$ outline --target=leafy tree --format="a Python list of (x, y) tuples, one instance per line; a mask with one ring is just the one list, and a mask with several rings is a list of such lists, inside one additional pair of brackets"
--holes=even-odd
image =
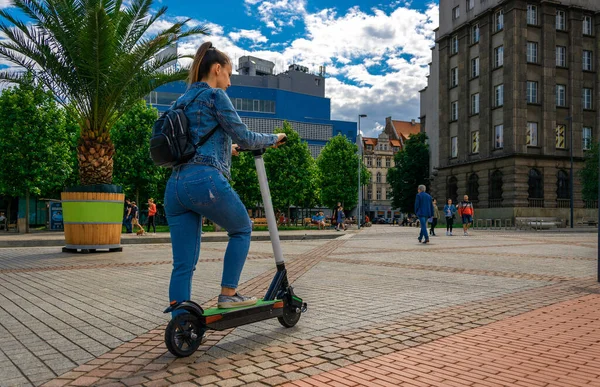
[(253, 156), (250, 152), (242, 152), (239, 157), (232, 157), (232, 165), (231, 170), (233, 187), (240, 197), (246, 208), (251, 209), (255, 208), (261, 201), (260, 189)]
[(394, 156), (395, 167), (389, 169), (388, 174), (388, 181), (391, 186), (392, 202), (392, 206), (399, 209), (403, 212), (409, 213), (414, 211), (414, 203), (418, 185), (423, 184), (429, 186), (429, 146), (427, 143), (427, 135), (424, 133), (412, 134), (404, 144), (404, 148)]
[(72, 126), (68, 127), (65, 112), (57, 106), (51, 93), (31, 84), (4, 90), (0, 96), (0, 149), (2, 149), (0, 167), (0, 193), (9, 197), (26, 196), (26, 232), (29, 232), (29, 195), (44, 195), (60, 190), (73, 171), (73, 139), (76, 134)]
[(298, 134), (287, 121), (284, 121), (283, 127), (274, 131), (287, 134), (287, 142), (282, 146), (276, 149), (271, 148), (266, 152), (264, 157), (273, 204), (275, 208), (284, 209), (288, 209), (288, 221), (290, 217), (290, 206), (301, 206), (303, 202), (311, 193), (314, 188), (313, 180), (316, 180), (316, 169), (314, 166), (314, 160), (311, 155), (306, 142), (303, 142)]
[[(163, 67), (185, 56), (175, 53), (169, 54), (165, 49), (172, 47), (177, 41), (189, 36), (208, 33), (202, 26), (184, 30), (189, 19), (177, 22), (170, 27), (150, 36), (147, 32), (157, 27), (157, 20), (165, 15), (167, 8), (162, 7), (154, 12), (152, 8), (153, 0), (36, 0), (11, 0), (12, 8), (0, 10), (0, 30), (7, 39), (0, 40), (0, 57), (32, 73), (35, 79), (54, 93), (56, 100), (64, 106), (80, 125), (80, 137), (78, 143), (79, 176), (82, 184), (108, 184), (112, 183), (114, 146), (110, 137), (110, 131), (115, 122), (137, 102), (155, 88), (168, 83), (185, 79), (189, 71), (184, 68), (169, 72), (162, 71)], [(29, 83), (28, 78), (21, 71), (0, 71), (0, 81), (21, 84)], [(21, 14), (31, 20), (21, 20)]]
[(599, 144), (594, 142), (590, 150), (586, 151), (584, 168), (578, 172), (579, 176), (583, 188), (582, 191), (583, 200), (598, 200), (598, 186), (599, 164), (598, 158), (599, 152)]
[[(358, 149), (356, 145), (351, 143), (345, 136), (337, 135), (328, 141), (317, 160), (320, 177), (322, 203), (331, 208), (336, 206), (337, 202), (341, 202), (345, 209), (349, 210), (355, 207), (358, 203), (358, 168), (359, 158), (357, 153)], [(370, 179), (370, 174), (363, 163), (361, 169), (361, 181), (362, 185), (366, 185)]]
[(150, 197), (162, 197), (164, 192), (164, 183), (171, 171), (163, 168), (156, 168), (149, 156), (149, 142), (152, 132), (152, 127), (158, 116), (156, 108), (147, 106), (143, 100), (139, 100), (132, 108), (116, 122), (111, 131), (111, 137), (117, 151), (114, 158), (114, 179), (115, 183), (122, 186), (127, 197), (134, 197), (136, 202), (141, 206), (140, 197), (144, 200)]

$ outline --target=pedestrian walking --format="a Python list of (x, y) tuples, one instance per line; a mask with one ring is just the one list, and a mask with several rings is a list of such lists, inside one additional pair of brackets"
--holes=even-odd
[(435, 227), (437, 226), (439, 215), (439, 210), (437, 206), (437, 201), (435, 198), (432, 200), (434, 213), (432, 219), (430, 227), (430, 236), (436, 236), (435, 231)]
[(337, 222), (336, 229), (338, 231), (340, 231), (340, 227), (344, 232), (346, 230), (345, 219), (345, 214), (342, 206), (340, 206), (337, 211), (337, 215), (336, 222)]
[(338, 213), (341, 206), (341, 202), (338, 202), (336, 206), (332, 212), (331, 224), (334, 225), (337, 231), (337, 223)]
[[(192, 278), (200, 255), (202, 217), (206, 217), (227, 230), (229, 241), (225, 252), (221, 282), (221, 289), (217, 304), (218, 308), (231, 308), (256, 304), (257, 298), (240, 295), (236, 290), (250, 247), (252, 225), (247, 210), (230, 183), (231, 175), (230, 171), (232, 155), (238, 155), (238, 147), (249, 150), (278, 146), (286, 138), (286, 134), (263, 134), (250, 131), (241, 119), (225, 91), (231, 85), (232, 63), (227, 55), (206, 42), (198, 48), (189, 71), (189, 87), (185, 94), (177, 100), (176, 105), (187, 106), (185, 113), (189, 121), (189, 128), (194, 144), (205, 138), (203, 145), (197, 147), (195, 156), (187, 163), (174, 167), (166, 188), (164, 205), (172, 239), (173, 267), (169, 288), (169, 298), (171, 303), (191, 300)], [(172, 313), (173, 317), (186, 311), (179, 310)]]
[(467, 199), (469, 199), (468, 195), (464, 195), (463, 200), (459, 204), (458, 208), (458, 212), (462, 219), (463, 226), (464, 236), (468, 236), (468, 230), (473, 221), (474, 212), (473, 203)]
[(140, 215), (139, 209), (135, 201), (132, 201), (131, 204), (132, 205), (131, 209), (131, 213), (130, 218), (131, 216), (132, 231), (134, 230), (137, 225), (139, 229), (137, 233), (139, 235), (143, 235), (144, 233), (144, 229), (142, 225), (140, 224), (139, 219), (139, 213)]
[(130, 199), (126, 199), (125, 202), (124, 210), (123, 223), (126, 229), (126, 233), (132, 233), (132, 222), (131, 215), (132, 205)]
[(153, 199), (149, 197), (148, 202), (148, 218), (147, 231), (149, 234), (150, 230), (150, 229), (152, 225), (154, 235), (156, 233), (155, 218), (155, 216), (157, 212), (156, 204), (155, 204)]
[(446, 219), (446, 236), (452, 236), (453, 228), (453, 224), (456, 212), (457, 212), (456, 206), (452, 204), (452, 199), (447, 199), (447, 203), (444, 207), (443, 209), (444, 215)]
[(434, 211), (432, 199), (430, 195), (426, 193), (426, 189), (425, 185), (418, 185), (418, 193), (415, 200), (415, 215), (419, 218), (420, 226), (420, 233), (418, 239), (420, 243), (429, 243), (429, 236), (427, 230), (427, 218), (434, 216)]

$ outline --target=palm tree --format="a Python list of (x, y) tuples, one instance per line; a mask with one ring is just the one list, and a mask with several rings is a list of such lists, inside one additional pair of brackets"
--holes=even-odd
[(178, 40), (190, 36), (209, 33), (205, 27), (187, 28), (188, 19), (150, 36), (149, 31), (166, 12), (167, 8), (163, 7), (151, 14), (152, 0), (132, 0), (125, 6), (122, 0), (12, 0), (13, 6), (31, 19), (32, 23), (20, 20), (8, 9), (0, 10), (0, 31), (6, 35), (6, 39), (0, 39), (0, 56), (20, 67), (19, 71), (0, 71), (0, 82), (23, 84), (29, 82), (26, 73), (31, 73), (35, 80), (54, 93), (55, 97), (80, 124), (81, 134), (77, 149), (81, 184), (112, 184), (114, 147), (109, 136), (111, 127), (131, 106), (156, 88), (167, 83), (185, 79), (188, 69), (182, 68), (167, 72), (161, 70), (168, 64), (187, 56), (169, 53)]

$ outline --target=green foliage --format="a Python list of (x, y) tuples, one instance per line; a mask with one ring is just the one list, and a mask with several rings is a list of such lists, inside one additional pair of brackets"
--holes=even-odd
[(583, 168), (578, 174), (583, 188), (582, 193), (583, 200), (598, 200), (598, 187), (599, 165), (598, 154), (599, 156), (599, 147), (598, 143), (593, 143), (591, 149), (587, 151), (585, 155), (585, 163)]
[(40, 87), (33, 85), (30, 78), (30, 84), (4, 90), (0, 96), (0, 178), (0, 194), (14, 197), (23, 196), (28, 192), (32, 195), (44, 195), (51, 194), (61, 189), (72, 174), (73, 168), (75, 137), (77, 133), (67, 119), (65, 111), (57, 106), (51, 93), (45, 91)]
[(395, 167), (389, 169), (388, 174), (388, 181), (391, 186), (392, 202), (392, 206), (399, 209), (403, 212), (411, 214), (414, 210), (414, 203), (418, 185), (423, 184), (429, 186), (429, 146), (427, 143), (427, 135), (424, 133), (412, 134), (404, 144), (404, 148), (394, 156)]
[[(357, 152), (358, 149), (356, 145), (351, 143), (345, 136), (337, 135), (328, 141), (317, 160), (317, 164), (320, 172), (321, 180), (321, 198), (323, 204), (331, 208), (336, 206), (337, 202), (341, 202), (345, 209), (349, 210), (355, 207), (358, 203), (358, 168), (359, 158)], [(363, 163), (361, 169), (361, 184), (364, 185), (368, 184), (370, 174)]]
[(266, 152), (264, 157), (272, 199), (274, 207), (282, 210), (287, 209), (293, 205), (298, 206), (302, 206), (306, 201), (310, 201), (310, 197), (315, 195), (316, 187), (317, 171), (314, 160), (311, 156), (307, 143), (302, 141), (298, 134), (286, 120), (281, 129), (277, 128), (274, 132), (287, 134), (287, 142), (283, 145), (276, 149), (271, 148)]
[(152, 127), (158, 116), (157, 110), (146, 105), (143, 100), (139, 100), (112, 128), (111, 134), (116, 150), (114, 161), (114, 183), (122, 186), (126, 197), (132, 198), (138, 202), (138, 206), (142, 208), (141, 203), (151, 197), (160, 202), (163, 196), (165, 186), (171, 171), (163, 168), (156, 168), (149, 156), (149, 142), (152, 132)]
[(232, 157), (231, 175), (232, 177), (232, 185), (236, 192), (237, 192), (246, 208), (251, 209), (255, 208), (261, 201), (260, 189), (253, 156), (250, 152), (242, 152), (239, 157)]
[[(188, 56), (166, 51), (184, 38), (207, 33), (207, 29), (202, 26), (186, 28), (189, 19), (179, 21), (157, 33), (147, 33), (158, 27), (156, 22), (165, 16), (167, 7), (153, 8), (153, 0), (108, 1), (90, 0), (11, 0), (12, 7), (0, 10), (0, 34), (6, 38), (0, 40), (0, 57), (29, 72), (47, 89), (52, 91), (57, 101), (65, 107), (80, 126), (79, 160), (82, 173), (81, 181), (87, 184), (100, 183), (110, 183), (112, 179), (112, 146), (109, 134), (114, 123), (137, 102), (151, 91), (164, 84), (185, 79), (189, 72), (184, 68), (169, 72), (162, 71), (164, 66)], [(0, 81), (25, 85), (31, 82), (21, 71), (0, 71)]]

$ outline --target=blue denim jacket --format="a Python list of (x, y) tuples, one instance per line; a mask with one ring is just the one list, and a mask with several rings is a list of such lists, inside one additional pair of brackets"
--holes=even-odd
[[(231, 148), (233, 142), (237, 144), (243, 149), (258, 149), (274, 145), (277, 141), (277, 135), (256, 133), (249, 130), (241, 120), (225, 91), (221, 89), (213, 89), (205, 82), (198, 82), (191, 85), (186, 92), (177, 100), (176, 104), (190, 105), (185, 109), (193, 142), (197, 143), (213, 129), (218, 127), (212, 135), (202, 146), (197, 148), (196, 154), (188, 163), (212, 166), (222, 172), (227, 179), (231, 178), (230, 172), (231, 162)], [(190, 104), (195, 97), (198, 97)]]

